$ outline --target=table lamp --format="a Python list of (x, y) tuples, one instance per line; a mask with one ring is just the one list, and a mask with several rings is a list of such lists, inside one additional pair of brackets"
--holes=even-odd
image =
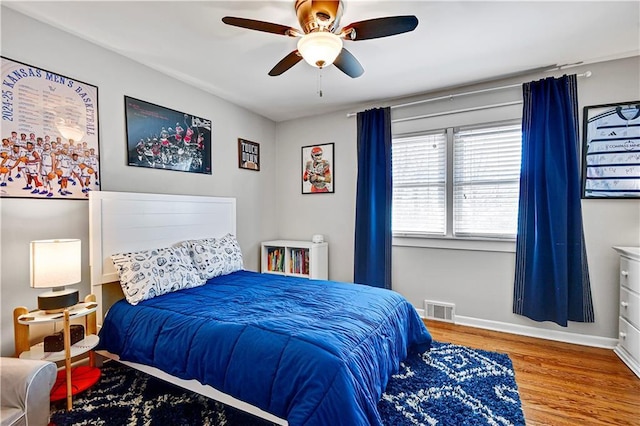
[(30, 242), (30, 283), (32, 288), (52, 288), (49, 292), (41, 293), (38, 297), (38, 308), (48, 313), (61, 312), (66, 308), (79, 303), (78, 289), (65, 289), (64, 286), (79, 283), (81, 279), (81, 239), (56, 239), (54, 240), (39, 240)]

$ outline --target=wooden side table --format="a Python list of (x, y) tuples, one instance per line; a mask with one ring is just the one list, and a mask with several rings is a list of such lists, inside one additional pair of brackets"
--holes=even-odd
[[(72, 410), (72, 395), (84, 390), (93, 385), (100, 378), (100, 370), (95, 367), (95, 355), (91, 350), (97, 346), (99, 339), (97, 335), (96, 314), (97, 305), (95, 295), (91, 294), (86, 297), (84, 302), (68, 308), (61, 313), (47, 313), (40, 310), (28, 311), (26, 307), (18, 307), (14, 309), (14, 333), (16, 354), (19, 358), (46, 360), (54, 362), (65, 360), (65, 368), (58, 373), (58, 378), (50, 396), (52, 400), (63, 399), (66, 395), (67, 403), (67, 410)], [(29, 325), (49, 323), (63, 322), (64, 338), (64, 350), (57, 352), (44, 352), (44, 341), (31, 346), (29, 335)], [(70, 345), (70, 319), (85, 317), (85, 338), (74, 344)], [(71, 358), (81, 355), (88, 352), (90, 360), (89, 366), (71, 368)], [(81, 382), (74, 383), (74, 378), (83, 376)]]

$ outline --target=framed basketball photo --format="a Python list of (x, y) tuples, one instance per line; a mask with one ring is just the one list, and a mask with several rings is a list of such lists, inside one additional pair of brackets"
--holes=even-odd
[(195, 173), (212, 174), (211, 142), (212, 136), (212, 124), (211, 120), (206, 119), (137, 99), (125, 96), (125, 112), (127, 136), (128, 165), (132, 166)]
[(302, 147), (301, 159), (302, 171), (301, 181), (302, 187), (302, 194), (334, 193), (334, 143), (329, 143), (325, 144), (319, 144)]

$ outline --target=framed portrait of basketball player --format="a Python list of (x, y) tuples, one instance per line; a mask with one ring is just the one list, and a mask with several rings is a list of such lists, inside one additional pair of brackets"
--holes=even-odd
[(625, 102), (590, 106), (585, 106), (583, 110), (582, 184), (582, 194), (585, 199), (621, 198), (640, 199), (640, 101)]
[(239, 168), (256, 171), (260, 171), (260, 146), (258, 143), (249, 141), (244, 139), (238, 138), (238, 164)]
[(212, 174), (211, 144), (212, 132), (212, 124), (211, 120), (206, 119), (141, 100), (125, 96), (125, 112), (127, 140), (128, 165), (132, 166), (195, 173)]
[(20, 198), (65, 199), (87, 199), (90, 191), (100, 190), (98, 112), (98, 88), (88, 83), (31, 65), (1, 57), (2, 103), (2, 143), (0, 147), (0, 196)]
[(335, 180), (334, 161), (334, 143), (328, 143), (305, 146), (302, 147), (301, 158), (301, 176), (302, 194), (311, 194), (334, 193)]

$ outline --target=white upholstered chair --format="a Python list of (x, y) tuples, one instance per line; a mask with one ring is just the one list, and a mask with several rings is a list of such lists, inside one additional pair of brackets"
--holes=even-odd
[(49, 423), (50, 403), (50, 391), (56, 381), (57, 367), (53, 362), (1, 357), (0, 362), (0, 426), (45, 426)]

